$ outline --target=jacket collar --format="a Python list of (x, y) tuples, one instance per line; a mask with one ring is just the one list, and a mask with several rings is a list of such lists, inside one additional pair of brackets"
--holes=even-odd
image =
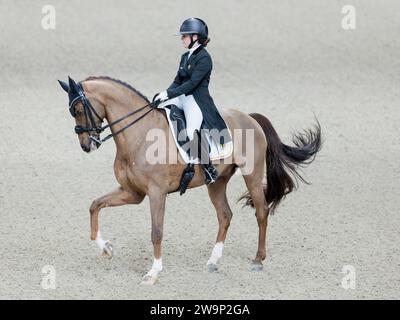
[[(204, 47), (205, 46), (201, 45), (197, 48), (196, 48), (190, 56), (188, 60), (187, 59), (187, 64), (201, 51)], [(187, 53), (187, 57), (188, 55), (190, 53)]]
[(196, 45), (190, 49), (189, 50), (189, 54), (193, 53), (194, 51), (198, 49), (201, 45), (200, 43), (196, 43)]

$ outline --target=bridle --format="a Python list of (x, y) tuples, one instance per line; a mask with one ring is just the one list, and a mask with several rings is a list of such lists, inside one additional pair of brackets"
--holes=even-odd
[[(72, 117), (76, 117), (75, 105), (80, 101), (83, 105), (85, 119), (86, 123), (86, 127), (79, 125), (75, 126), (75, 133), (79, 135), (85, 132), (89, 133), (89, 139), (93, 141), (99, 145), (122, 132), (123, 131), (136, 123), (147, 115), (152, 111), (156, 109), (160, 101), (158, 100), (153, 101), (126, 115), (102, 127), (103, 120), (98, 114), (92, 105), (89, 100), (85, 95), (81, 83), (77, 84), (78, 88), (78, 96), (73, 99), (69, 105), (69, 110)], [(110, 128), (116, 124), (133, 115), (143, 110), (150, 105), (151, 109), (146, 112), (142, 115), (133, 121), (117, 131), (106, 136), (105, 138), (101, 139), (96, 138), (93, 133), (99, 134), (98, 135), (108, 128)], [(96, 116), (101, 122), (99, 126), (97, 126), (93, 116)]]

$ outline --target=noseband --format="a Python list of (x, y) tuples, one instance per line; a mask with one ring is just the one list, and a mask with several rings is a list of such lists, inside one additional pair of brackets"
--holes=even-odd
[[(104, 126), (96, 126), (93, 114), (99, 119), (102, 124), (103, 120), (98, 114), (84, 93), (81, 83), (77, 84), (79, 89), (77, 97), (72, 100), (69, 106), (69, 110), (72, 117), (76, 117), (75, 105), (80, 101), (83, 105), (84, 112), (86, 124), (86, 127), (81, 126), (79, 125), (75, 126), (75, 133), (79, 135), (85, 132), (89, 133), (89, 139), (97, 143), (97, 144), (101, 144), (106, 141), (112, 137), (117, 135), (143, 118), (152, 111), (156, 109), (159, 101), (157, 100), (150, 103), (130, 113), (119, 119)], [(116, 132), (112, 133), (108, 135), (102, 139), (98, 139), (91, 134), (94, 132), (98, 134), (102, 133), (105, 129), (110, 128), (116, 124), (148, 107), (148, 106), (152, 107), (148, 111), (132, 122), (122, 128)]]
[(101, 123), (103, 122), (102, 118), (98, 114), (85, 95), (82, 88), (81, 84), (78, 84), (79, 91), (79, 95), (70, 102), (69, 109), (70, 113), (72, 117), (76, 117), (75, 105), (80, 101), (82, 102), (83, 106), (85, 119), (86, 123), (86, 127), (85, 127), (79, 125), (75, 126), (75, 133), (79, 135), (85, 132), (89, 132), (90, 139), (92, 139), (92, 132), (100, 133), (104, 130), (101, 125), (97, 127), (94, 119), (93, 114), (99, 119)]

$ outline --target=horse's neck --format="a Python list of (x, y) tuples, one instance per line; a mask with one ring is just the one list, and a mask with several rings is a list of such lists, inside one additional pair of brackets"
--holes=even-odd
[[(161, 125), (160, 117), (162, 117), (161, 112), (154, 110), (139, 120), (134, 124), (113, 137), (117, 148), (117, 156), (121, 158), (132, 157), (135, 153), (135, 151), (140, 150), (141, 146), (145, 143), (148, 131), (154, 128), (157, 128), (157, 125)], [(138, 95), (132, 99), (132, 103), (127, 102), (131, 99), (126, 99), (126, 97), (112, 97), (113, 104), (108, 103), (106, 107), (106, 119), (109, 124), (114, 122), (122, 118), (128, 114), (144, 106), (149, 103)], [(137, 119), (150, 110), (151, 107), (149, 106), (116, 124), (110, 128), (112, 133), (114, 134)]]

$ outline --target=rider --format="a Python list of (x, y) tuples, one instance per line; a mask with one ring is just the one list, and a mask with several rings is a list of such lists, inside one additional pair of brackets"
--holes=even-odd
[[(198, 18), (189, 18), (184, 21), (180, 28), (180, 33), (183, 46), (190, 50), (182, 55), (177, 74), (174, 80), (167, 90), (161, 92), (155, 96), (154, 100), (164, 101), (168, 100), (166, 104), (173, 104), (184, 111), (187, 124), (187, 134), (190, 141), (199, 145), (197, 141), (201, 140), (200, 146), (202, 149), (201, 153), (197, 150), (197, 155), (202, 155), (201, 162), (206, 184), (213, 183), (217, 179), (218, 175), (217, 171), (209, 159), (209, 147), (205, 137), (199, 133), (201, 128), (210, 130), (216, 129), (220, 132), (227, 129), (225, 124), (213, 101), (208, 89), (212, 67), (212, 60), (205, 48), (207, 44), (210, 40), (208, 36), (208, 28), (205, 22)], [(222, 144), (228, 140), (221, 135), (219, 142)], [(190, 152), (191, 160), (196, 158)]]

